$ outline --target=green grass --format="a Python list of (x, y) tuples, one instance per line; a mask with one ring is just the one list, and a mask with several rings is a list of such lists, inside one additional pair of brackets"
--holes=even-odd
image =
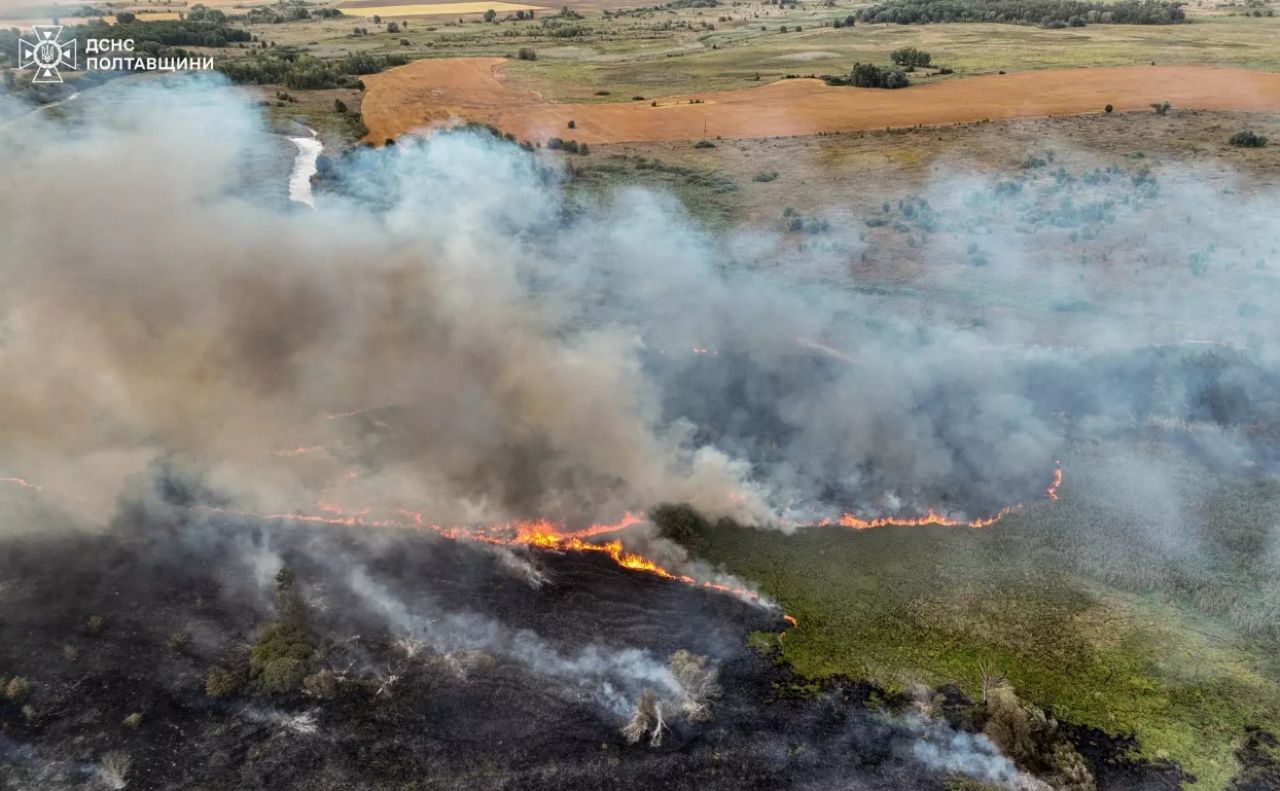
[[(1175, 760), (1198, 778), (1196, 789), (1223, 789), (1237, 769), (1233, 753), (1249, 724), (1280, 731), (1280, 689), (1275, 642), (1243, 633), (1156, 586), (1129, 585), (1127, 591), (1101, 582), (1080, 568), (1088, 564), (1070, 556), (1076, 542), (1100, 540), (1082, 521), (1104, 531), (1125, 531), (1125, 515), (1100, 516), (1087, 491), (1069, 477), (1062, 501), (1037, 503), (988, 529), (893, 528), (865, 531), (830, 528), (802, 530), (793, 535), (723, 526), (706, 529), (702, 555), (757, 583), (800, 623), (779, 640), (783, 656), (800, 672), (813, 678), (841, 673), (898, 689), (917, 682), (934, 685), (955, 681), (972, 696), (980, 692), (980, 666), (987, 663), (1008, 677), (1020, 695), (1070, 721), (1137, 737), (1143, 758)], [(1240, 585), (1255, 584), (1243, 571)]]
[(786, 75), (847, 72), (854, 62), (888, 63), (890, 51), (907, 45), (929, 50), (935, 63), (955, 69), (953, 77), (917, 78), (917, 82), (992, 72), (1095, 66), (1206, 64), (1280, 71), (1280, 17), (1259, 19), (1239, 17), (1198, 17), (1192, 24), (1171, 26), (1092, 25), (1085, 28), (1054, 30), (999, 24), (879, 25), (837, 29), (805, 26), (837, 13), (809, 16), (793, 14), (785, 20), (792, 31), (798, 21), (803, 31), (779, 33), (779, 20), (768, 19), (766, 32), (751, 24), (724, 27), (697, 37), (697, 47), (686, 46), (683, 52), (670, 52), (670, 42), (650, 42), (646, 48), (627, 42), (581, 42), (562, 59), (550, 48), (534, 63), (513, 63), (507, 71), (518, 84), (558, 101), (601, 101), (594, 92), (609, 89), (612, 100), (626, 100), (635, 94), (649, 97), (748, 87)]

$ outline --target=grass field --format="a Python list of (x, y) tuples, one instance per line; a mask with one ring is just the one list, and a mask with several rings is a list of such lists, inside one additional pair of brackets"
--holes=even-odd
[[(1070, 459), (1060, 502), (1039, 502), (989, 529), (895, 528), (861, 531), (832, 528), (802, 530), (793, 535), (723, 526), (705, 529), (699, 553), (758, 583), (800, 622), (783, 636), (759, 635), (759, 641), (775, 643), (801, 673), (814, 677), (842, 673), (902, 689), (914, 683), (957, 683), (972, 695), (980, 695), (981, 665), (1005, 674), (1022, 694), (1067, 720), (1138, 738), (1142, 758), (1176, 761), (1197, 777), (1196, 789), (1223, 789), (1237, 768), (1233, 754), (1248, 724), (1280, 729), (1280, 654), (1273, 639), (1244, 633), (1181, 593), (1133, 583), (1136, 566), (1151, 562), (1135, 537), (1152, 531), (1176, 534), (1155, 515), (1132, 514), (1108, 504), (1107, 464), (1090, 453)], [(1274, 485), (1225, 481), (1204, 485), (1202, 470), (1182, 469), (1182, 484), (1221, 511), (1220, 545), (1265, 534), (1280, 507), (1280, 493)], [(1269, 568), (1216, 549), (1206, 554), (1232, 590), (1245, 597), (1261, 593)], [(1135, 567), (1122, 571), (1116, 559)]]
[[(609, 90), (614, 99), (743, 87), (791, 73), (814, 74), (847, 72), (854, 62), (887, 63), (892, 50), (909, 45), (930, 51), (935, 63), (953, 68), (957, 75), (1069, 67), (1204, 63), (1280, 72), (1280, 18), (1204, 17), (1184, 26), (1136, 26), (1102, 25), (1060, 30), (998, 24), (872, 25), (851, 28), (809, 27), (840, 14), (828, 10), (730, 26), (704, 33), (681, 51), (671, 51), (671, 40), (639, 46), (634, 42), (605, 42), (577, 45), (561, 54), (555, 47), (541, 49), (536, 63), (513, 62), (507, 72), (513, 87), (536, 90), (555, 101), (594, 101), (598, 90)], [(778, 32), (784, 21), (792, 32)]]

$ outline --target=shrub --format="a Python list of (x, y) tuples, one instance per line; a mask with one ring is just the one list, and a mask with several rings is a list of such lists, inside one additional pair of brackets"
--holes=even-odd
[(703, 140), (694, 144), (694, 149), (705, 149), (716, 148), (715, 144), (710, 141)]
[(575, 129), (576, 128), (576, 124), (574, 120), (570, 119), (567, 124), (567, 128), (571, 129)]
[(241, 677), (229, 670), (220, 666), (214, 666), (209, 669), (206, 679), (205, 690), (207, 697), (218, 699), (228, 697), (234, 694), (240, 689), (242, 682)]
[(753, 181), (758, 182), (770, 182), (774, 180), (778, 177), (778, 173), (775, 171), (770, 171), (766, 172), (759, 172), (753, 176)]
[(11, 702), (17, 702), (26, 696), (30, 687), (29, 683), (24, 677), (18, 676), (9, 680), (4, 689), (4, 697)]
[(681, 686), (682, 696), (680, 704), (681, 710), (690, 721), (705, 721), (710, 719), (710, 702), (721, 695), (722, 691), (718, 681), (718, 671), (710, 665), (707, 657), (694, 654), (681, 648), (669, 656), (669, 665), (673, 675)]
[(484, 22), (489, 23), (493, 23), (497, 18), (497, 13), (494, 9), (489, 9), (484, 12), (483, 17)]
[(307, 676), (303, 680), (303, 689), (310, 696), (322, 699), (332, 699), (337, 693), (337, 678), (330, 670), (322, 670)]
[(533, 48), (527, 47), (520, 47), (517, 53), (517, 59), (525, 61), (535, 61), (537, 58), (536, 52)]
[(127, 727), (134, 729), (136, 729), (140, 727), (143, 721), (143, 715), (139, 712), (134, 712), (125, 717), (122, 724)]
[(655, 747), (661, 746), (663, 730), (666, 726), (663, 718), (661, 703), (656, 693), (650, 689), (645, 689), (642, 694), (632, 718), (620, 731), (628, 744), (636, 744), (648, 734), (650, 746)]
[(292, 656), (284, 656), (272, 660), (267, 663), (260, 674), (259, 678), (263, 691), (269, 694), (279, 694), (294, 690), (303, 680), (307, 674), (307, 668), (306, 661)]
[(169, 648), (175, 651), (182, 652), (189, 644), (191, 639), (191, 635), (190, 631), (184, 628), (175, 631), (169, 634), (166, 641)]
[(105, 629), (106, 622), (104, 617), (97, 615), (91, 615), (86, 622), (86, 631), (92, 635), (98, 635)]
[(128, 773), (131, 766), (131, 757), (122, 752), (112, 751), (104, 754), (99, 764), (100, 776), (105, 786), (112, 791), (121, 791), (127, 787), (128, 781)]
[(1104, 112), (1108, 114), (1112, 113), (1114, 109), (1112, 104), (1107, 104), (1104, 108)]
[(1151, 103), (1151, 106), (1156, 115), (1161, 116), (1166, 115), (1171, 108), (1170, 102), (1166, 101), (1158, 103)]
[(1228, 141), (1230, 145), (1238, 147), (1255, 148), (1260, 148), (1266, 145), (1268, 138), (1250, 131), (1246, 130), (1235, 133), (1231, 136)]

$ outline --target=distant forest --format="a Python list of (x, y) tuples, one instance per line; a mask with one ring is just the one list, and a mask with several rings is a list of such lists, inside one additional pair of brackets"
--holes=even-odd
[(986, 22), (1039, 25), (1052, 28), (1079, 27), (1089, 24), (1172, 24), (1186, 22), (1186, 17), (1180, 3), (1160, 0), (1124, 0), (1115, 3), (1089, 2), (1082, 0), (888, 0), (860, 11), (857, 17), (861, 22), (911, 24), (961, 22)]

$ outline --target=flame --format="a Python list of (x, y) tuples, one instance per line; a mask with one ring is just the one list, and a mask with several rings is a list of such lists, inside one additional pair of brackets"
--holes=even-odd
[[(995, 524), (1011, 514), (1023, 509), (1027, 503), (1016, 503), (1003, 508), (991, 516), (972, 520), (957, 519), (945, 516), (931, 509), (925, 515), (918, 517), (882, 517), (867, 519), (858, 517), (849, 513), (844, 513), (837, 519), (825, 519), (817, 523), (817, 526), (838, 525), (853, 529), (870, 529), (893, 526), (934, 526), (984, 528)], [(1046, 497), (1053, 502), (1059, 499), (1058, 491), (1063, 481), (1063, 472), (1060, 465), (1055, 467), (1051, 482), (1046, 489)]]
[(43, 486), (36, 484), (22, 478), (14, 476), (0, 476), (0, 483), (5, 483), (15, 485), (20, 487), (32, 489), (42, 493), (44, 490)]
[(1059, 499), (1058, 491), (1063, 481), (1063, 473), (1059, 461), (1054, 471), (1053, 479), (1046, 490), (1046, 494), (1049, 500), (1055, 501)]
[(270, 455), (281, 457), (291, 457), (323, 451), (326, 449), (320, 444), (315, 446), (302, 446), (293, 448), (272, 450), (267, 452)]

